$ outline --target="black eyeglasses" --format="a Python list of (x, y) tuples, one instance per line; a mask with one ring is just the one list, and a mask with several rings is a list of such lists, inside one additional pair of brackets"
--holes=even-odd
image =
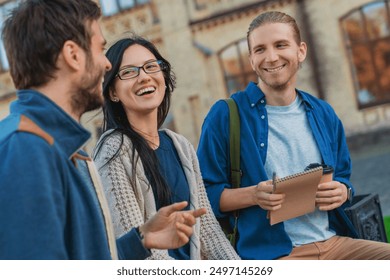
[(150, 61), (139, 67), (135, 66), (127, 66), (119, 70), (116, 76), (117, 77), (122, 80), (130, 79), (133, 78), (137, 77), (140, 73), (140, 69), (143, 69), (145, 73), (149, 74), (158, 72), (163, 70), (165, 66), (164, 62), (161, 60), (156, 60), (154, 61)]

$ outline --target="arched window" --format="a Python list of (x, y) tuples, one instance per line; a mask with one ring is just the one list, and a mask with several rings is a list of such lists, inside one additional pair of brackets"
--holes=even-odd
[(248, 49), (247, 42), (246, 38), (234, 42), (221, 49), (218, 53), (219, 60), (224, 73), (225, 83), (227, 91), (227, 95), (229, 96), (237, 91), (245, 89), (246, 85), (251, 81), (257, 82), (257, 77), (255, 73), (251, 67), (248, 56), (249, 54)]
[(389, 0), (384, 0), (380, 1), (375, 1), (355, 9), (351, 11), (340, 19), (340, 21), (349, 58), (355, 85), (357, 102), (359, 109), (386, 103), (390, 103), (390, 19)]

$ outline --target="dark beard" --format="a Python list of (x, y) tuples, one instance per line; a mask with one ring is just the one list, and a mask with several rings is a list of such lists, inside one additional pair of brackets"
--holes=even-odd
[(71, 101), (72, 111), (79, 116), (87, 112), (97, 109), (101, 107), (103, 103), (103, 98), (98, 96), (102, 93), (100, 93), (97, 88), (100, 78), (94, 79), (94, 82), (89, 85), (91, 86), (85, 86), (79, 89), (72, 97)]
[(87, 112), (92, 111), (99, 108), (103, 105), (103, 97), (101, 91), (99, 91), (99, 86), (101, 87), (103, 86), (98, 84), (101, 83), (103, 76), (104, 78), (105, 70), (102, 69), (97, 73), (98, 66), (93, 62), (93, 58), (90, 50), (87, 51), (86, 70), (87, 73), (82, 77), (80, 86), (77, 91), (73, 95), (71, 101), (72, 111), (79, 116)]
[(100, 95), (102, 94), (99, 90), (99, 84), (104, 73), (96, 73), (96, 70), (93, 65), (89, 64), (87, 69), (90, 69), (89, 73), (93, 73), (94, 69), (96, 74), (93, 76), (84, 76), (81, 82), (81, 86), (75, 93), (72, 97), (71, 101), (71, 105), (73, 110), (76, 114), (80, 116), (86, 112), (92, 111), (101, 107), (103, 103), (103, 97)]
[(80, 112), (81, 114), (100, 108), (102, 105), (102, 99), (98, 98), (99, 93), (95, 91), (92, 89), (80, 89), (79, 93), (72, 99), (72, 107), (77, 109), (74, 111)]

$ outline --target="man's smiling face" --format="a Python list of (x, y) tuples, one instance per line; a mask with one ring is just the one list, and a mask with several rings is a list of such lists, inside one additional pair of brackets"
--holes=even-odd
[(296, 42), (293, 30), (290, 25), (283, 23), (268, 23), (258, 27), (252, 31), (249, 37), (250, 53), (249, 59), (253, 69), (256, 73), (265, 87), (268, 87), (274, 90), (283, 90), (293, 83), (295, 87), (296, 76), (300, 63), (306, 58), (306, 45), (302, 42), (300, 43)]

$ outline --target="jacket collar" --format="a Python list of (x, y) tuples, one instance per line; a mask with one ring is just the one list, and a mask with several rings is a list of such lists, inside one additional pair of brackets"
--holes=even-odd
[(82, 148), (90, 138), (91, 134), (54, 102), (44, 95), (34, 90), (19, 90), (17, 93), (18, 99), (11, 104), (10, 110), (11, 114), (20, 114), (24, 115), (30, 119), (42, 129), (54, 138), (54, 143), (60, 147), (65, 153), (70, 158)]

